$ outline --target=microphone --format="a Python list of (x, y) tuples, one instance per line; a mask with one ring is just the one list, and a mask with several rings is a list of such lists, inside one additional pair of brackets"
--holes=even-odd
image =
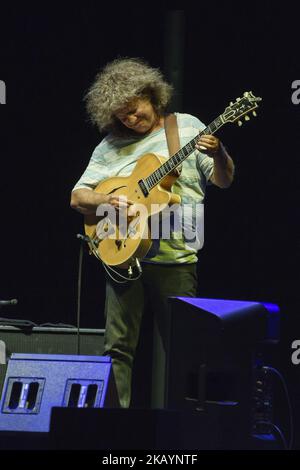
[(0, 307), (3, 306), (8, 306), (15, 305), (19, 302), (18, 301), (17, 299), (12, 299), (10, 300), (0, 300)]

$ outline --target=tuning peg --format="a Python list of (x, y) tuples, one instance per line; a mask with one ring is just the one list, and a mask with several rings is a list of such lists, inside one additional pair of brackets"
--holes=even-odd
[(247, 114), (245, 117), (245, 121), (249, 121), (250, 119), (250, 118)]
[(239, 97), (235, 100), (238, 102), (242, 99)]
[(253, 113), (252, 113), (254, 117), (257, 117), (257, 114), (254, 110)]
[(231, 100), (230, 105), (230, 106), (234, 106), (232, 105), (234, 104)]
[(243, 123), (242, 122), (240, 119), (238, 122), (238, 126), (241, 127)]

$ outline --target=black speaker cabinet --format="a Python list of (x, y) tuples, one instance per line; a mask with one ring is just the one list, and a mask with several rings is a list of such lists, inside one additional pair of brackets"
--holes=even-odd
[[(174, 297), (170, 299), (170, 312), (168, 334), (166, 345), (164, 388), (164, 401), (161, 406), (169, 409), (204, 410), (209, 406), (216, 406), (221, 403), (230, 408), (235, 405), (239, 411), (240, 419), (243, 429), (244, 436), (250, 435), (251, 425), (253, 370), (254, 361), (257, 345), (268, 336), (269, 317), (275, 318), (277, 324), (280, 309), (275, 305), (244, 301), (213, 299)], [(156, 387), (157, 391), (161, 385), (157, 383)]]
[[(0, 326), (0, 395), (3, 386), (6, 370), (6, 364), (8, 359), (12, 353), (47, 354), (77, 354), (77, 328), (71, 328), (45, 327), (20, 328), (9, 326)], [(86, 355), (101, 356), (103, 353), (104, 337), (104, 329), (80, 329), (80, 354)]]
[[(137, 409), (105, 409), (53, 408), (51, 417), (50, 434), (52, 448), (60, 450), (100, 450), (115, 449), (164, 450), (171, 449), (190, 450), (235, 449), (240, 448), (245, 444), (241, 439), (239, 431), (238, 414), (236, 409), (221, 405), (210, 410), (200, 412), (189, 410)], [(230, 418), (230, 426), (228, 426), (228, 414)]]

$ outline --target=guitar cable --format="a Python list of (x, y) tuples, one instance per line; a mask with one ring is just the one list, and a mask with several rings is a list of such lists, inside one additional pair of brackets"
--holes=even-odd
[(289, 414), (289, 422), (290, 426), (289, 433), (289, 443), (287, 444), (285, 439), (286, 450), (290, 450), (293, 448), (294, 438), (294, 430), (293, 411), (292, 406), (289, 394), (288, 388), (285, 381), (283, 376), (276, 368), (269, 366), (263, 366), (263, 370), (269, 371), (279, 378), (279, 379), (281, 383), (286, 397)]
[[(119, 284), (124, 284), (128, 281), (133, 281), (137, 280), (141, 277), (142, 273), (140, 270), (138, 276), (134, 277), (128, 277), (124, 276), (117, 271), (115, 270), (111, 267), (105, 264), (100, 258), (97, 258), (101, 261), (104, 268), (109, 277), (115, 282)], [(125, 280), (121, 281), (113, 277), (109, 270), (110, 270), (115, 274), (116, 274), (123, 279)]]
[[(82, 240), (85, 241), (90, 244), (90, 247), (94, 256), (101, 262), (108, 276), (115, 282), (119, 284), (124, 284), (128, 281), (133, 281), (137, 280), (141, 277), (142, 273), (142, 269), (140, 265), (139, 261), (136, 257), (136, 263), (139, 273), (137, 276), (133, 277), (127, 277), (123, 275), (105, 263), (103, 261), (99, 255), (95, 243), (94, 239), (90, 238), (90, 237), (79, 234), (77, 234), (77, 238)], [(111, 273), (113, 273), (123, 280), (118, 279), (114, 277)], [(81, 262), (82, 264), (82, 259)], [(80, 297), (79, 300), (80, 302)]]

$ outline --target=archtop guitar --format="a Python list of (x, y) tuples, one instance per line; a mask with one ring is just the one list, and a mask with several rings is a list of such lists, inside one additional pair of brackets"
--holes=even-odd
[(194, 138), (171, 157), (167, 159), (153, 153), (144, 154), (138, 160), (130, 176), (124, 177), (120, 176), (109, 178), (101, 182), (94, 190), (99, 193), (121, 195), (134, 202), (135, 214), (130, 216), (116, 212), (114, 208), (110, 206), (114, 213), (107, 207), (98, 206), (97, 215), (85, 215), (85, 232), (89, 241), (90, 251), (106, 265), (127, 269), (139, 265), (139, 261), (145, 257), (152, 244), (149, 221), (152, 216), (162, 211), (168, 206), (181, 202), (180, 196), (172, 192), (172, 186), (177, 178), (173, 171), (195, 150), (195, 146), (202, 135), (213, 134), (225, 124), (237, 122), (242, 125), (241, 117), (248, 121), (250, 112), (256, 117), (256, 109), (261, 98), (254, 96), (252, 92), (245, 92), (242, 97), (238, 98), (227, 107), (222, 113)]

